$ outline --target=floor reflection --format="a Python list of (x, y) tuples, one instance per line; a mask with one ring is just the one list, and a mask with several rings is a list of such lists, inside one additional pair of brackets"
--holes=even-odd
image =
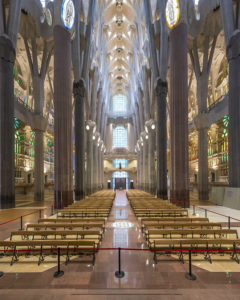
[(134, 225), (133, 223), (126, 221), (116, 221), (118, 222), (114, 222), (112, 225), (112, 227), (120, 229), (125, 229), (133, 227)]
[(115, 209), (114, 214), (115, 219), (128, 219), (128, 213), (127, 209)]
[(122, 197), (116, 197), (115, 204), (115, 206), (127, 206), (128, 202), (127, 204), (127, 199)]
[(114, 229), (113, 240), (113, 247), (115, 248), (119, 248), (119, 247), (123, 248), (127, 248), (128, 246), (128, 229)]

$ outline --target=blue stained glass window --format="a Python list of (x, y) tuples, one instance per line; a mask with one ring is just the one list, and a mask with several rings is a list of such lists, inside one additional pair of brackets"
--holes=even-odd
[(117, 127), (113, 129), (113, 148), (127, 148), (128, 146), (128, 139), (127, 128), (126, 128), (123, 126), (117, 126)]
[(120, 163), (121, 163), (121, 167), (123, 168), (127, 168), (128, 166), (128, 160), (124, 159), (116, 159), (114, 160), (113, 161), (113, 167), (115, 168), (119, 168)]

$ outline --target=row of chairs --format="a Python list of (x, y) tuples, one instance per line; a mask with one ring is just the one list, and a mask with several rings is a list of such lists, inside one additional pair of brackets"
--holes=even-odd
[(113, 203), (113, 201), (115, 197), (115, 192), (113, 191), (103, 191), (103, 195), (107, 195), (108, 194), (110, 196), (101, 196), (101, 195), (100, 191), (87, 198), (83, 200), (74, 203), (69, 206), (65, 207), (63, 210), (58, 211), (57, 216), (59, 218), (84, 218), (88, 217), (89, 218), (96, 218), (101, 217), (106, 218), (109, 216)]
[[(150, 249), (154, 250), (154, 261), (157, 263), (159, 256), (165, 254), (171, 254), (171, 250), (179, 250), (173, 253), (178, 255), (180, 261), (184, 262), (184, 255), (188, 249), (203, 251), (198, 253), (198, 255), (203, 254), (203, 257), (211, 263), (212, 261), (212, 254), (219, 254), (230, 253), (232, 259), (239, 263), (238, 254), (236, 250), (240, 247), (237, 230), (233, 229), (226, 229), (222, 228), (222, 224), (218, 222), (209, 222), (209, 218), (204, 218), (189, 216), (186, 209), (177, 208), (167, 201), (151, 197), (140, 196), (142, 191), (129, 191), (127, 194), (129, 201), (137, 218), (141, 221), (141, 227), (147, 243)], [(139, 193), (139, 197), (135, 196)], [(154, 204), (157, 208), (153, 208)], [(146, 194), (144, 191), (142, 195)], [(150, 210), (150, 215), (148, 214)]]
[[(32, 224), (27, 224), (25, 230), (20, 230), (11, 232), (10, 239), (5, 241), (0, 241), (0, 256), (11, 256), (11, 265), (19, 260), (19, 256), (38, 256), (38, 266), (43, 262), (45, 257), (49, 255), (56, 255), (59, 247), (61, 250), (61, 255), (66, 257), (66, 265), (70, 260), (71, 256), (92, 256), (92, 265), (95, 261), (95, 257), (103, 237), (105, 229), (105, 224), (108, 214), (100, 217), (98, 216), (92, 216), (92, 214), (85, 214), (78, 218), (72, 215), (65, 214), (63, 215), (59, 213), (51, 218), (38, 219), (38, 223)], [(65, 211), (78, 210), (78, 208), (91, 213), (91, 205), (95, 211), (103, 209), (110, 212), (114, 199), (115, 193), (113, 192), (109, 193), (109, 191), (102, 191), (96, 193), (85, 199), (75, 203), (65, 209)]]

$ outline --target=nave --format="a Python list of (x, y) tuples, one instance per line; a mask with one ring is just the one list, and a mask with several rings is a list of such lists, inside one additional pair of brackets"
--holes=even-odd
[[(141, 229), (142, 223), (130, 205), (128, 198), (140, 196), (143, 192), (134, 190), (128, 192), (128, 197), (125, 191), (119, 190), (116, 194), (110, 213), (105, 223), (105, 228), (100, 248), (96, 255), (95, 265), (92, 265), (91, 260), (82, 262), (82, 257), (75, 257), (65, 266), (63, 257), (61, 257), (61, 269), (65, 274), (60, 278), (54, 278), (53, 274), (56, 269), (56, 254), (47, 259), (38, 266), (35, 258), (21, 258), (10, 267), (8, 258), (8, 263), (3, 262), (4, 258), (0, 258), (0, 270), (6, 272), (0, 281), (1, 292), (7, 297), (17, 295), (22, 286), (26, 288), (20, 292), (19, 299), (33, 299), (32, 292), (47, 299), (53, 299), (57, 298), (64, 299), (71, 295), (82, 295), (83, 299), (120, 299), (122, 295), (127, 295), (128, 299), (146, 299), (147, 295), (151, 295), (151, 299), (158, 299), (162, 295), (167, 299), (179, 299), (180, 295), (187, 299), (191, 299), (193, 293), (198, 293), (199, 300), (210, 295), (213, 289), (217, 289), (211, 295), (211, 299), (219, 299), (231, 295), (231, 299), (237, 299), (233, 289), (239, 285), (239, 264), (226, 258), (226, 262), (217, 260), (211, 264), (203, 259), (193, 262), (192, 272), (197, 276), (197, 281), (190, 281), (185, 278), (185, 274), (188, 270), (188, 263), (187, 258), (183, 265), (176, 255), (161, 255), (156, 263), (153, 258), (153, 253), (146, 251), (138, 251), (142, 249), (149, 249)], [(139, 250), (121, 250), (122, 269), (126, 275), (119, 280), (114, 274), (118, 267), (117, 247)], [(188, 218), (205, 218), (202, 216), (197, 217), (191, 216), (192, 206), (188, 213)], [(64, 215), (64, 210), (60, 210), (59, 214)], [(26, 283), (31, 279), (31, 287)], [(152, 217), (166, 219), (171, 217)], [(221, 272), (227, 267), (228, 272)], [(55, 215), (49, 218), (56, 220)], [(209, 222), (217, 222), (210, 218)], [(151, 196), (144, 193), (144, 197)], [(63, 220), (60, 215), (57, 219)], [(140, 198), (142, 203), (145, 198)], [(79, 209), (75, 208), (75, 213)]]

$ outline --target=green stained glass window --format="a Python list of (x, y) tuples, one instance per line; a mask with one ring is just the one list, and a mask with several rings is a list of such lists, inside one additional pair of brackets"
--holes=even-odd
[(14, 127), (16, 131), (19, 127), (19, 119), (15, 117), (14, 120)]
[(225, 117), (224, 115), (223, 121), (223, 125), (226, 127), (230, 126), (229, 125), (229, 117), (227, 114)]

